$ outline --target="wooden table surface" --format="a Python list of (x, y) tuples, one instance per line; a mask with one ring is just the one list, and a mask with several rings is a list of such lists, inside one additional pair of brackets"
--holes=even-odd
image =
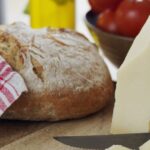
[(79, 148), (74, 148), (62, 144), (53, 139), (53, 136), (70, 135), (92, 135), (109, 134), (110, 127), (111, 123), (112, 113), (113, 104), (111, 104), (99, 112), (90, 116), (86, 117), (82, 119), (66, 121), (59, 122), (55, 123), (41, 122), (30, 122), (8, 121), (0, 121), (0, 150), (70, 150), (77, 149)]

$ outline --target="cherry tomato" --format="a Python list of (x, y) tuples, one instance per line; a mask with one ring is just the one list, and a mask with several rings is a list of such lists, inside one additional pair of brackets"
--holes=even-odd
[(99, 13), (103, 11), (108, 8), (112, 8), (116, 7), (119, 3), (120, 2), (123, 0), (89, 0), (89, 3), (92, 9), (95, 13)]
[(97, 20), (97, 26), (102, 29), (108, 32), (114, 33), (118, 33), (117, 25), (115, 21), (115, 12), (111, 11), (113, 10), (108, 9), (106, 10), (100, 14)]
[(116, 21), (120, 34), (125, 35), (123, 36), (135, 37), (139, 32), (146, 21), (150, 13), (150, 0), (125, 0), (121, 2), (116, 11)]

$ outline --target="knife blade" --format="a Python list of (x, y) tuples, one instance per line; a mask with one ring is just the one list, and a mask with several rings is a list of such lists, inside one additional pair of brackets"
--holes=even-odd
[(140, 146), (150, 139), (150, 133), (138, 133), (134, 134), (129, 134), (111, 135), (102, 135), (84, 136), (62, 136), (54, 137), (54, 139), (64, 144), (74, 147), (76, 147), (88, 149), (96, 149), (103, 150), (113, 145), (120, 145), (125, 146), (132, 149), (137, 150), (138, 150), (139, 146)]

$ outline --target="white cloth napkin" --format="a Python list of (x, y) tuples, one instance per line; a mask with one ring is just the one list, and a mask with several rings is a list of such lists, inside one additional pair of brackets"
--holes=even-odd
[(27, 91), (27, 88), (23, 79), (20, 74), (12, 70), (12, 69), (8, 63), (0, 56), (0, 116), (17, 100), (23, 92)]

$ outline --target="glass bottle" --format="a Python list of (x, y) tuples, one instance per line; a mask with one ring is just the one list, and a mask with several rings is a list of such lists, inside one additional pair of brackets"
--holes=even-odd
[(44, 27), (48, 26), (56, 28), (69, 28), (74, 29), (75, 27), (75, 0), (30, 0), (30, 9), (31, 21), (31, 25), (33, 28), (37, 28)]

